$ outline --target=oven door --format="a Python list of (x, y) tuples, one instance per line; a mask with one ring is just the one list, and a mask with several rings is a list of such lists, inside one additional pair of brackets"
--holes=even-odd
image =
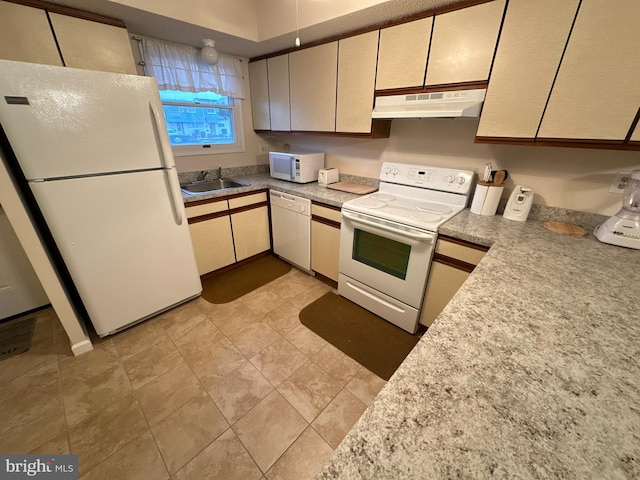
[(342, 218), (339, 267), (340, 273), (419, 310), (421, 306), (437, 234), (432, 232), (367, 215), (342, 209)]

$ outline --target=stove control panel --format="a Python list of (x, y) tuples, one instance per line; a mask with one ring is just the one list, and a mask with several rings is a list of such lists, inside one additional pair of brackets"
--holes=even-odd
[(460, 170), (436, 167), (388, 162), (384, 162), (381, 169), (380, 180), (386, 182), (454, 193), (468, 195), (473, 184), (474, 174), (472, 171)]

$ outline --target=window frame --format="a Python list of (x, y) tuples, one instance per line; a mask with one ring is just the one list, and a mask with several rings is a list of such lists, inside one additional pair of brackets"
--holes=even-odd
[[(222, 105), (210, 103), (181, 101), (170, 101), (161, 99), (162, 106), (168, 105), (175, 106), (180, 106), (192, 108), (209, 108), (228, 109), (232, 111), (233, 125), (235, 132), (235, 143), (213, 144), (183, 145), (171, 145), (174, 156), (179, 157), (183, 156), (206, 155), (233, 153), (242, 153), (246, 151), (244, 136), (244, 128), (242, 110), (242, 99), (232, 97), (228, 97), (230, 105)], [(167, 133), (169, 136), (169, 128), (167, 124)]]

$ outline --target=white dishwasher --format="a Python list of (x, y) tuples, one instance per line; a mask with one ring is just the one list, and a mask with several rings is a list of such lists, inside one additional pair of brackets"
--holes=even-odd
[(310, 238), (311, 234), (311, 200), (276, 191), (270, 189), (271, 221), (274, 253), (283, 259), (305, 270), (310, 272), (311, 246)]

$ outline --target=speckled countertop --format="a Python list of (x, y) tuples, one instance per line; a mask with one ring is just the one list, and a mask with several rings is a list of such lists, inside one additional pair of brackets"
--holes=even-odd
[(440, 233), (492, 246), (487, 254), (338, 448), (317, 479), (363, 479), (534, 478), (640, 478), (640, 251), (601, 244), (592, 234), (582, 238), (563, 236), (544, 230), (542, 221), (512, 222), (500, 216), (482, 217), (464, 211), (441, 227)]
[[(492, 247), (487, 254), (337, 449), (317, 479), (363, 479), (382, 480), (472, 478), (567, 478), (571, 479), (640, 478), (640, 264), (640, 251), (602, 244), (590, 233), (582, 238), (563, 236), (543, 229), (543, 220), (567, 221), (564, 210), (533, 210), (531, 216), (540, 219), (522, 223), (506, 220), (502, 216), (482, 217), (465, 210), (440, 228), (440, 233)], [(314, 185), (300, 185), (275, 181), (264, 174), (239, 178), (256, 182), (246, 189), (273, 188), (338, 206), (353, 196)], [(573, 222), (590, 230), (603, 219), (586, 215)]]
[[(295, 195), (299, 195), (312, 200), (339, 207), (345, 202), (351, 199), (358, 197), (358, 195), (331, 189), (314, 182), (307, 184), (300, 184), (271, 178), (268, 173), (255, 173), (242, 175), (225, 173), (222, 177), (233, 179), (248, 185), (244, 187), (222, 190), (213, 193), (202, 195), (190, 195), (183, 193), (183, 198), (186, 205), (191, 202), (234, 194), (247, 192), (267, 188)], [(365, 179), (362, 177), (352, 177), (353, 183), (362, 183), (366, 181), (371, 184), (377, 184), (377, 180)], [(181, 183), (190, 177), (185, 174), (181, 174)], [(340, 181), (349, 181), (349, 178), (342, 176)]]

